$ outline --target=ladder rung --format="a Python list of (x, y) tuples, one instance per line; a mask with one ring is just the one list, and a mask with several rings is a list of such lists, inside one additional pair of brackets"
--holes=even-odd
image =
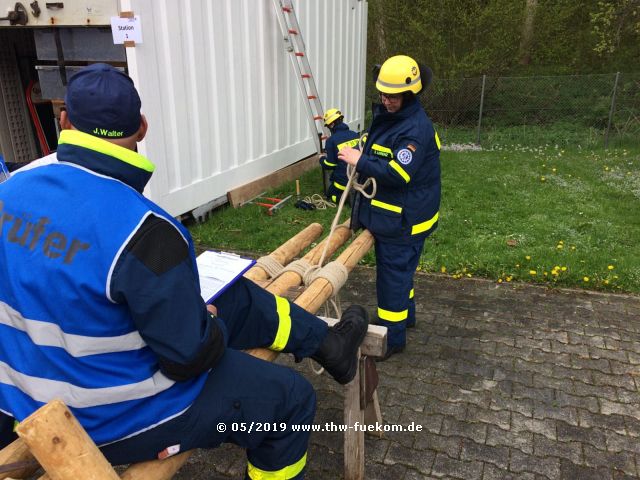
[(292, 9), (288, 7), (284, 6), (283, 8), (282, 6), (282, 10), (287, 13), (291, 13)]
[(302, 74), (301, 77), (304, 78), (311, 78), (311, 75), (309, 74)]
[(323, 116), (317, 115), (313, 117), (315, 121), (316, 120), (322, 120), (323, 118)]
[(290, 29), (289, 28), (288, 33), (291, 34), (297, 35), (298, 33), (298, 31), (294, 29)]
[(308, 99), (313, 100), (313, 99), (317, 99), (317, 96), (311, 95), (310, 96), (309, 94)]
[(325, 134), (325, 136), (323, 136), (322, 135), (321, 140), (326, 140), (328, 138)]
[(295, 56), (302, 57), (304, 57), (304, 53), (302, 52), (295, 52)]

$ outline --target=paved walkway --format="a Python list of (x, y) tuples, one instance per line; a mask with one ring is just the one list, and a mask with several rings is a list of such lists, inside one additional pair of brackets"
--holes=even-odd
[[(423, 432), (388, 432), (383, 439), (366, 437), (366, 479), (427, 479), (434, 478), (479, 479), (564, 479), (597, 480), (639, 478), (640, 465), (640, 297), (600, 294), (569, 290), (552, 291), (542, 287), (474, 280), (454, 280), (445, 276), (418, 275), (416, 286), (418, 328), (410, 331), (408, 350), (379, 365), (380, 378), (379, 397), (385, 422), (406, 425), (413, 423), (423, 425)], [(176, 477), (181, 480), (242, 478), (245, 465), (244, 453), (235, 446), (224, 446), (212, 452), (198, 451)], [(318, 431), (311, 436), (307, 479), (342, 479), (342, 433)], [(315, 384), (318, 394), (317, 423), (342, 423), (342, 390), (326, 376), (316, 377), (305, 363), (297, 365), (283, 355), (279, 361), (303, 372)], [(375, 311), (374, 270), (359, 267), (352, 273), (341, 297), (344, 305), (359, 303)]]

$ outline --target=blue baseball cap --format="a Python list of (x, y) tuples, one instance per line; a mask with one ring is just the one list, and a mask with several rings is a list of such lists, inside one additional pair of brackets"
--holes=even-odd
[(96, 63), (84, 68), (72, 76), (68, 83), (65, 98), (66, 109), (69, 121), (78, 130), (94, 136), (108, 139), (125, 138), (135, 134), (139, 129), (141, 122), (141, 100), (131, 78), (123, 72), (110, 65), (102, 63)]

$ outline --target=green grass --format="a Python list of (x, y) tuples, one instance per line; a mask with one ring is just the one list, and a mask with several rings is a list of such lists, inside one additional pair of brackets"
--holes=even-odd
[[(443, 151), (441, 155), (443, 194), (439, 229), (427, 240), (420, 267), (422, 271), (442, 272), (457, 278), (465, 276), (484, 277), (500, 282), (524, 281), (568, 287), (640, 293), (640, 149), (582, 149), (564, 150), (560, 147), (530, 147), (508, 146), (480, 152), (459, 152)], [(306, 212), (295, 208), (291, 202), (271, 217), (265, 215), (264, 209), (255, 205), (247, 205), (239, 209), (221, 208), (204, 224), (191, 227), (196, 242), (212, 247), (259, 253), (270, 252), (311, 222), (320, 222), (328, 229), (336, 209)], [(319, 169), (306, 174), (301, 180), (303, 196), (321, 192), (321, 174)], [(291, 182), (270, 193), (284, 196), (294, 192), (295, 185)], [(375, 257), (370, 252), (363, 263), (375, 264)]]

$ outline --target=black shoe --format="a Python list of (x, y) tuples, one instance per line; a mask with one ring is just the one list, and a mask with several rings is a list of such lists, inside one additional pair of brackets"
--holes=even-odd
[(317, 361), (340, 384), (347, 384), (354, 378), (358, 362), (357, 351), (367, 332), (368, 326), (368, 315), (365, 309), (358, 305), (351, 305), (343, 314), (339, 322), (328, 330), (327, 335), (316, 352), (311, 358)]
[(405, 346), (403, 345), (395, 345), (397, 346), (392, 346), (387, 348), (385, 355), (381, 357), (377, 357), (376, 356), (375, 361), (380, 362), (385, 361), (390, 358), (394, 354), (403, 352), (405, 350)]

